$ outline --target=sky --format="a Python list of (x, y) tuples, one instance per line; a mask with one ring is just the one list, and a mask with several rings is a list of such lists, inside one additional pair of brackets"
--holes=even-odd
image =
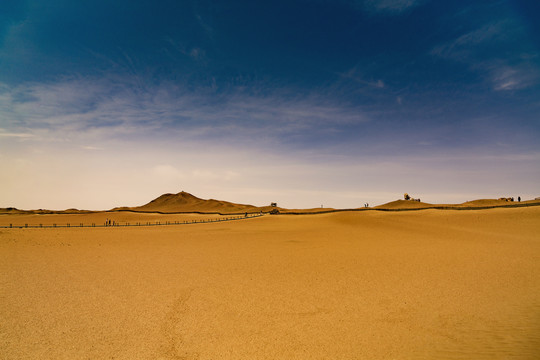
[(430, 203), (459, 203), (473, 199), (515, 196), (526, 200), (540, 196), (540, 4), (535, 0), (446, 1), (424, 0), (281, 0), (265, 1), (219, 0), (3, 0), (0, 9), (0, 207), (95, 210), (142, 205), (164, 193), (190, 192), (195, 196), (263, 206), (273, 202), (288, 208), (334, 207), (354, 208), (385, 203), (402, 197), (405, 192)]

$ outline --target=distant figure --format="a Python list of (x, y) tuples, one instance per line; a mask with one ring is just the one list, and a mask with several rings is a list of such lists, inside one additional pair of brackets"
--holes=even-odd
[(247, 211), (245, 214), (245, 217), (247, 217)]
[(518, 202), (522, 201), (521, 200), (520, 196), (518, 196)]

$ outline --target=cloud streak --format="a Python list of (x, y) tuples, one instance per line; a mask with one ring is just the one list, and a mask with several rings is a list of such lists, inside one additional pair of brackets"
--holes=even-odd
[(34, 137), (34, 134), (28, 133), (19, 133), (9, 132), (3, 129), (0, 129), (0, 137), (4, 137), (21, 138), (29, 138)]
[[(510, 18), (505, 18), (506, 13), (497, 20), (493, 20), (450, 41), (436, 46), (430, 51), (433, 56), (469, 65), (469, 70), (483, 74), (486, 81), (490, 83), (493, 90), (498, 91), (520, 90), (537, 85), (540, 78), (540, 69), (538, 63), (539, 53), (528, 41), (523, 25)], [(516, 39), (524, 39), (517, 42)]]
[(383, 13), (398, 14), (415, 7), (425, 2), (424, 0), (364, 0), (363, 3), (364, 7), (370, 11), (375, 12)]
[(146, 88), (146, 91), (138, 91), (128, 79), (119, 85), (118, 79), (85, 79), (77, 78), (56, 83), (44, 84), (25, 84), (13, 87), (4, 86), (0, 99), (0, 114), (5, 137), (26, 134), (22, 129), (32, 129), (36, 136), (55, 140), (54, 134), (68, 137), (84, 135), (90, 143), (94, 138), (114, 138), (119, 137), (135, 139), (149, 135), (167, 137), (167, 134), (200, 140), (206, 137), (211, 140), (225, 136), (247, 140), (254, 136), (267, 139), (274, 144), (284, 137), (339, 131), (341, 126), (362, 124), (369, 121), (369, 117), (358, 108), (336, 103), (319, 95), (297, 96), (274, 90), (272, 94), (260, 96), (236, 92), (220, 94), (207, 90), (192, 92), (168, 83)]

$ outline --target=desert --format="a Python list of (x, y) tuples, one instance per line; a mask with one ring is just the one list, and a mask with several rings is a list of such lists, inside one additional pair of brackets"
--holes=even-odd
[[(299, 214), (266, 214), (250, 217), (235, 215), (238, 221), (192, 222), (233, 218), (230, 214), (130, 212), (124, 211), (104, 212), (0, 215), (0, 224), (102, 223), (109, 217), (117, 220), (119, 227), (0, 228), (1, 286), (0, 358), (7, 359), (343, 359), (534, 359), (540, 355), (540, 208), (534, 200), (526, 206), (460, 210), (427, 208), (410, 211), (365, 210)], [(125, 226), (121, 224), (158, 222), (171, 226)]]
[(0, 0), (0, 360), (106, 359), (125, 360), (540, 360), (540, 0), (454, 1), (416, 0), (293, 0), (276, 1), (219, 0), (132, 0), (126, 1)]

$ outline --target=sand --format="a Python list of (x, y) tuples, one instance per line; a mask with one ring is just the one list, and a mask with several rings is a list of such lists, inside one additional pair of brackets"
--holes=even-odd
[[(479, 210), (427, 210), (400, 212), (361, 211), (311, 215), (272, 215), (232, 222), (153, 227), (30, 229), (0, 229), (0, 359), (535, 359), (540, 357), (540, 207)], [(77, 221), (99, 223), (109, 214), (49, 215), (48, 221), (66, 222), (66, 216), (82, 216)], [(10, 214), (8, 223), (29, 221)], [(161, 216), (124, 213), (133, 222), (136, 216)]]

